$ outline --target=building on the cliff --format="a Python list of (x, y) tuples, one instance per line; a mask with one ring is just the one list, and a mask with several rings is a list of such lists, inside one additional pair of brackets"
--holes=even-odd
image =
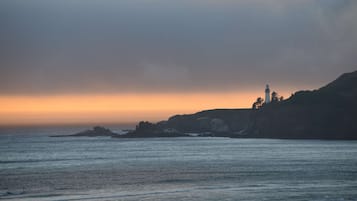
[(270, 102), (270, 91), (268, 83), (266, 86), (265, 93), (265, 104), (271, 103)]

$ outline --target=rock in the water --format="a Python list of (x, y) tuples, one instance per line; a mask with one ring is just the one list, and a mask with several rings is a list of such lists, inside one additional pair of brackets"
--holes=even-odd
[(107, 136), (112, 137), (120, 135), (116, 133), (111, 131), (111, 130), (100, 126), (96, 126), (91, 130), (87, 130), (74, 134), (68, 135), (64, 135), (50, 136), (53, 137), (94, 137), (103, 136)]

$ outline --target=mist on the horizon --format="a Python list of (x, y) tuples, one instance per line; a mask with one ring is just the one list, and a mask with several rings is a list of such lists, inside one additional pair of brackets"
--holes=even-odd
[[(264, 85), (268, 83), (279, 93), (286, 97), (298, 89), (314, 89), (328, 83), (339, 75), (356, 69), (357, 35), (357, 2), (352, 0), (236, 0), (213, 1), (209, 0), (179, 1), (151, 0), (56, 1), (36, 0), (23, 1), (5, 0), (0, 2), (0, 104), (0, 120), (4, 122), (79, 121), (91, 121), (93, 117), (103, 121), (135, 121), (145, 117), (154, 120), (168, 117), (174, 112), (190, 112), (204, 109), (222, 107), (249, 107), (257, 96), (263, 96)], [(84, 97), (94, 105), (90, 107), (80, 107)], [(71, 102), (63, 97), (74, 97), (78, 102)], [(98, 102), (95, 96), (108, 97)], [(44, 101), (30, 101), (44, 97)], [(136, 98), (128, 99), (134, 93)]]

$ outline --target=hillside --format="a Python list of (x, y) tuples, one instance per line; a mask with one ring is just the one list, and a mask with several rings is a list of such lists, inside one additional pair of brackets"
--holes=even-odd
[(170, 137), (193, 136), (220, 136), (231, 137), (238, 134), (247, 128), (251, 119), (253, 110), (249, 109), (217, 109), (213, 110), (208, 110), (199, 112), (194, 114), (178, 115), (169, 118), (168, 120), (159, 122), (155, 124), (153, 123), (143, 121), (139, 123), (134, 131), (122, 136), (115, 136), (120, 138), (145, 137)]
[(292, 138), (315, 139), (357, 139), (357, 128), (356, 124), (357, 106), (357, 71), (344, 74), (329, 84), (317, 90), (311, 91), (301, 91), (297, 92), (288, 99), (282, 102), (274, 104), (274, 103), (267, 105), (255, 113), (247, 133), (250, 137), (279, 138)]
[(252, 109), (216, 109), (214, 110), (208, 110), (200, 112), (194, 114), (184, 115), (177, 115), (170, 118), (166, 121), (158, 123), (163, 127), (174, 128), (180, 132), (193, 133), (202, 133), (218, 135), (224, 135), (238, 133), (246, 128), (249, 123), (252, 116)]

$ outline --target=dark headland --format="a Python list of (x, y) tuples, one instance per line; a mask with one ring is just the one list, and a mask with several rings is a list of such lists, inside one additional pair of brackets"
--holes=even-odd
[(108, 137), (106, 136), (112, 137), (116, 137), (114, 136), (120, 135), (114, 132), (109, 129), (100, 126), (96, 126), (92, 129), (83, 131), (78, 133), (67, 135), (60, 135), (50, 136), (53, 137), (96, 137), (103, 136)]
[(311, 91), (298, 91), (286, 100), (266, 104), (258, 109), (218, 109), (202, 111), (194, 114), (178, 115), (171, 117), (167, 120), (156, 123), (144, 122), (140, 122), (136, 127), (136, 129), (123, 135), (116, 135), (109, 134), (109, 136), (117, 138), (161, 137), (200, 136), (210, 136), (240, 138), (268, 138), (291, 139), (322, 139), (357, 140), (357, 71), (349, 73), (343, 74), (334, 81), (319, 89)]

